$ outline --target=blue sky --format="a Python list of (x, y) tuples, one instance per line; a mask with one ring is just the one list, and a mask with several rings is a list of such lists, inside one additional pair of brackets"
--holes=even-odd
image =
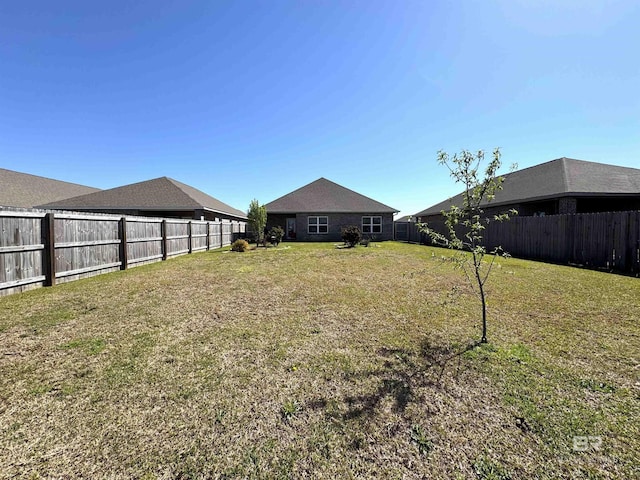
[(107, 189), (166, 175), (194, 186), (243, 211), (253, 197), (265, 203), (323, 176), (411, 215), (460, 191), (436, 160), (436, 152), (501, 148), (505, 167), (514, 162), (521, 168), (564, 156), (640, 168), (640, 2), (575, 0), (499, 1), (184, 1), (18, 1), (0, 5), (0, 167)]

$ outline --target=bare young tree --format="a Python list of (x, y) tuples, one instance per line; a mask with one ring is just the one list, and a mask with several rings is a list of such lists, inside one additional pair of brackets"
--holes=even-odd
[[(501, 189), (505, 178), (496, 174), (501, 165), (501, 156), (499, 148), (495, 148), (490, 162), (481, 170), (485, 157), (483, 150), (475, 153), (465, 150), (452, 156), (442, 151), (438, 151), (438, 163), (447, 167), (456, 183), (460, 183), (465, 187), (462, 196), (462, 205), (452, 205), (448, 211), (442, 211), (447, 232), (441, 233), (431, 228), (425, 223), (418, 224), (419, 230), (429, 236), (433, 242), (439, 245), (458, 250), (452, 258), (456, 265), (463, 270), (472, 287), (481, 300), (482, 310), (482, 334), (481, 343), (487, 343), (487, 306), (485, 285), (488, 279), (497, 256), (509, 256), (501, 247), (496, 247), (488, 253), (483, 241), (484, 230), (491, 221), (504, 221), (519, 213), (513, 209), (490, 216), (485, 214), (483, 207), (494, 199), (497, 191)], [(487, 263), (483, 261), (487, 253), (491, 257)]]

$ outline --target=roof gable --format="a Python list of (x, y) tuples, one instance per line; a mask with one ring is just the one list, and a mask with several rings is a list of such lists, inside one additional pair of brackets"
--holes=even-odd
[[(603, 195), (640, 195), (640, 169), (617, 166), (563, 157), (504, 175), (503, 189), (497, 192), (491, 204), (493, 206), (568, 196)], [(448, 210), (451, 205), (462, 205), (462, 193), (430, 207), (416, 214), (416, 216), (423, 216), (437, 214), (444, 210)]]
[(12, 207), (31, 208), (39, 204), (57, 201), (71, 197), (99, 191), (99, 189), (77, 184), (19, 172), (0, 168), (0, 206)]
[(319, 179), (304, 186), (267, 204), (266, 208), (268, 213), (347, 213), (351, 212), (358, 213), (397, 213), (397, 210), (324, 178)]
[(41, 206), (45, 208), (82, 209), (98, 209), (102, 210), (115, 209), (163, 210), (185, 210), (204, 209), (246, 218), (245, 213), (230, 206), (190, 186), (177, 181), (168, 177), (162, 177), (150, 180), (127, 185), (50, 203)]

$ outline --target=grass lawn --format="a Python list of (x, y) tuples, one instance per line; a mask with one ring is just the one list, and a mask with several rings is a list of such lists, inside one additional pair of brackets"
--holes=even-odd
[(640, 478), (640, 279), (513, 259), (501, 260), (489, 282), (489, 343), (457, 355), (480, 336), (479, 305), (461, 274), (440, 258), (448, 251), (390, 242), (354, 249), (337, 249), (331, 244), (283, 244), (278, 248), (241, 253), (217, 250), (0, 299), (0, 476), (7, 478), (437, 478), (445, 479)]

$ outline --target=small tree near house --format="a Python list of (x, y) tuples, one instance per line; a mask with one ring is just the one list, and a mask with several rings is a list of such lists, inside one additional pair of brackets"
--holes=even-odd
[(247, 216), (248, 222), (255, 237), (256, 243), (257, 245), (262, 241), (267, 220), (267, 211), (265, 206), (260, 204), (257, 199), (253, 199), (250, 204)]
[[(482, 206), (493, 200), (497, 191), (502, 189), (504, 178), (496, 174), (501, 165), (501, 154), (497, 147), (493, 152), (492, 159), (482, 172), (481, 167), (484, 162), (484, 151), (479, 151), (475, 154), (466, 150), (452, 157), (442, 151), (438, 152), (438, 163), (447, 167), (456, 183), (462, 183), (464, 188), (462, 206), (452, 205), (448, 211), (442, 211), (447, 231), (445, 234), (433, 230), (425, 223), (418, 224), (419, 230), (429, 236), (434, 243), (458, 250), (457, 254), (452, 257), (457, 266), (463, 270), (472, 287), (481, 300), (482, 310), (482, 334), (481, 343), (487, 343), (487, 306), (485, 285), (488, 279), (497, 256), (509, 256), (499, 246), (488, 252), (483, 244), (484, 229), (492, 221), (506, 221), (513, 215), (517, 215), (517, 211), (512, 209), (492, 216), (485, 215)], [(491, 255), (489, 262), (482, 262), (487, 254)]]

